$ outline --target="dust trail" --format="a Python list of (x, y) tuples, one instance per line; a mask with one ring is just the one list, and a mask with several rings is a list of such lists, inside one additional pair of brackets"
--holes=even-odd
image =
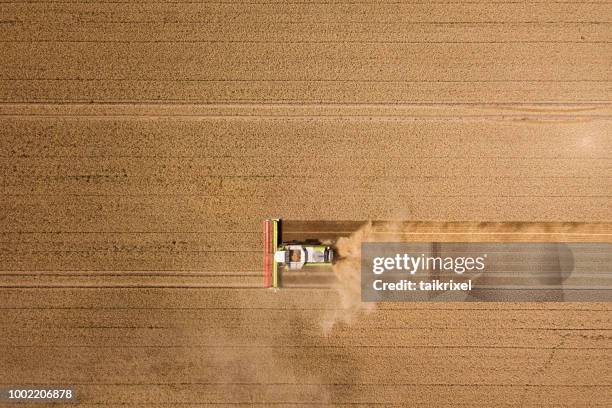
[(335, 245), (336, 249), (336, 260), (332, 269), (338, 281), (339, 285), (337, 289), (340, 299), (340, 309), (336, 310), (325, 318), (323, 322), (323, 330), (325, 334), (328, 334), (338, 322), (351, 323), (356, 314), (363, 310), (367, 312), (371, 311), (375, 309), (375, 303), (361, 303), (361, 244), (364, 242), (371, 242), (373, 239), (373, 227), (372, 222), (368, 222), (348, 237), (342, 237), (337, 240)]
[[(333, 270), (339, 285), (337, 289), (340, 297), (340, 309), (329, 315), (323, 322), (324, 333), (328, 333), (339, 322), (350, 324), (361, 311), (369, 312), (376, 308), (376, 303), (361, 303), (361, 273), (361, 244), (365, 242), (440, 242), (501, 241), (510, 242), (524, 240), (526, 235), (533, 234), (530, 239), (545, 241), (553, 241), (560, 238), (553, 238), (556, 232), (563, 231), (567, 233), (584, 232), (585, 226), (578, 223), (488, 222), (434, 222), (400, 221), (376, 222), (369, 221), (349, 236), (339, 238), (336, 243), (337, 260), (333, 266)], [(470, 277), (476, 281), (482, 278), (479, 274)]]
[(403, 222), (392, 221), (384, 222), (378, 222), (374, 225), (370, 220), (349, 236), (340, 238), (335, 242), (336, 252), (336, 260), (333, 266), (333, 271), (339, 284), (337, 288), (340, 299), (340, 308), (327, 316), (323, 323), (323, 330), (327, 335), (339, 321), (349, 325), (357, 315), (362, 312), (368, 313), (376, 309), (376, 303), (361, 303), (361, 245), (365, 242), (401, 242), (405, 237), (401, 234), (412, 227)]
[(420, 241), (424, 242), (449, 240), (448, 234), (453, 234), (452, 240), (481, 240), (486, 237), (479, 235), (473, 236), (469, 234), (476, 231), (493, 233), (550, 231), (547, 226), (516, 222), (512, 223), (485, 223), (471, 222), (466, 223), (448, 222), (425, 222), (403, 221), (374, 222), (370, 221), (349, 236), (340, 238), (335, 242), (336, 252), (336, 261), (333, 266), (333, 271), (338, 282), (337, 288), (340, 299), (340, 308), (324, 318), (323, 325), (323, 330), (326, 335), (339, 323), (350, 324), (357, 315), (362, 312), (368, 313), (376, 308), (376, 303), (361, 303), (361, 244), (365, 242), (403, 242)]

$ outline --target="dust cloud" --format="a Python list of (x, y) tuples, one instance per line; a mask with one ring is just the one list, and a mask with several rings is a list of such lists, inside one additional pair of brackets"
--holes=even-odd
[(376, 308), (376, 303), (365, 303), (361, 301), (361, 243), (374, 241), (374, 232), (387, 232), (391, 234), (397, 230), (398, 225), (391, 223), (378, 224), (375, 229), (372, 222), (367, 222), (349, 236), (340, 238), (335, 242), (336, 254), (336, 259), (332, 268), (338, 282), (336, 289), (340, 298), (340, 308), (325, 316), (322, 327), (326, 336), (339, 322), (350, 324), (360, 312), (369, 313)]
[[(338, 282), (337, 288), (340, 299), (340, 307), (324, 319), (323, 325), (324, 333), (329, 333), (337, 323), (349, 324), (362, 312), (368, 313), (376, 308), (376, 303), (361, 303), (361, 244), (365, 242), (436, 242), (505, 241), (510, 242), (528, 239), (532, 241), (553, 241), (561, 238), (553, 234), (558, 231), (594, 233), (580, 223), (540, 223), (518, 222), (438, 222), (397, 221), (376, 222), (369, 221), (349, 236), (339, 238), (335, 243), (337, 259), (332, 268)], [(559, 261), (569, 259), (568, 250), (565, 246), (559, 246)], [(562, 277), (548, 275), (545, 283), (561, 285)], [(485, 284), (486, 276), (479, 274), (474, 274), (469, 277), (477, 284)], [(559, 265), (558, 269), (567, 276), (573, 265)], [(486, 300), (486, 294), (480, 294), (475, 300)]]

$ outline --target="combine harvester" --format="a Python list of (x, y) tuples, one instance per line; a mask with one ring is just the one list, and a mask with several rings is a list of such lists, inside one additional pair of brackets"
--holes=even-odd
[[(293, 220), (268, 219), (263, 222), (264, 251), (263, 270), (263, 286), (267, 288), (335, 288), (340, 284), (332, 266), (342, 262), (337, 245), (343, 237), (347, 237), (369, 224), (367, 242), (423, 243), (428, 248), (422, 252), (435, 257), (440, 257), (452, 249), (445, 249), (447, 244), (468, 243), (559, 243), (557, 247), (545, 248), (535, 246), (520, 257), (541, 255), (538, 260), (547, 262), (536, 275), (531, 269), (520, 269), (521, 263), (506, 264), (502, 259), (495, 263), (489, 259), (487, 266), (487, 274), (476, 277), (474, 284), (485, 285), (529, 284), (533, 286), (560, 285), (579, 289), (592, 285), (594, 273), (606, 278), (605, 285), (612, 284), (612, 279), (605, 272), (609, 271), (609, 247), (599, 245), (590, 256), (581, 255), (579, 244), (612, 244), (612, 223), (524, 222), (463, 222), (403, 221), (353, 221)], [(441, 277), (439, 268), (432, 268), (426, 275), (429, 280)], [(492, 300), (479, 293), (478, 300)], [(539, 295), (538, 300), (557, 300)], [(574, 266), (572, 250), (578, 257)], [(512, 251), (513, 246), (508, 246), (508, 251)], [(550, 291), (540, 291), (544, 294)]]
[[(264, 250), (264, 280), (263, 285), (267, 288), (279, 288), (281, 285), (282, 275), (290, 272), (299, 282), (299, 278), (304, 276), (303, 269), (307, 268), (312, 269), (329, 269), (334, 259), (334, 248), (332, 244), (325, 244), (317, 239), (307, 239), (303, 241), (296, 240), (282, 241), (281, 219), (266, 219), (263, 224)], [(290, 280), (292, 276), (284, 276)]]

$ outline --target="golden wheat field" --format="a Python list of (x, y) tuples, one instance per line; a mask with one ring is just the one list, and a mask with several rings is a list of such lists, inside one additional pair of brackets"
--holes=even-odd
[(0, 1), (0, 388), (71, 386), (80, 406), (137, 407), (608, 407), (612, 406), (612, 310), (610, 303), (382, 303), (363, 308), (351, 293), (323, 287), (262, 289), (262, 220), (272, 216), (304, 223), (301, 232), (325, 238), (327, 221), (351, 221), (345, 235), (353, 234), (356, 220), (401, 220), (412, 240), (463, 239), (513, 240), (504, 233), (521, 233), (520, 239), (612, 242), (612, 3), (583, 1), (285, 1), (43, 0)]

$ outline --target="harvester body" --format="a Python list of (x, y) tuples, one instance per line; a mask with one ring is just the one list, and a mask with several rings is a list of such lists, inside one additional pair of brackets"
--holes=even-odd
[(307, 242), (302, 243), (298, 242), (293, 242), (285, 244), (281, 244), (275, 252), (274, 261), (280, 264), (284, 264), (289, 270), (299, 270), (306, 266), (312, 266), (330, 264), (333, 260), (333, 250), (331, 246), (324, 245), (319, 242), (315, 244)]

